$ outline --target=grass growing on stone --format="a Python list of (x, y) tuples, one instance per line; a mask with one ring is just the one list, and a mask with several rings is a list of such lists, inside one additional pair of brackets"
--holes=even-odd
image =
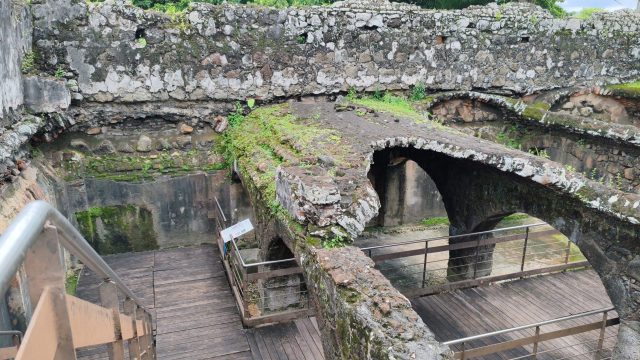
[(615, 93), (628, 96), (635, 97), (640, 97), (640, 80), (630, 83), (623, 84), (613, 85), (608, 86), (607, 89), (611, 90)]
[(75, 295), (76, 293), (78, 283), (80, 274), (80, 269), (74, 269), (69, 271), (68, 270), (65, 282), (65, 289), (67, 294), (71, 295)]
[(428, 227), (443, 226), (449, 226), (450, 224), (449, 219), (446, 217), (434, 217), (430, 218), (422, 219), (421, 224)]
[(151, 155), (125, 155), (121, 154), (101, 155), (84, 155), (80, 161), (72, 160), (67, 160), (62, 164), (66, 173), (65, 180), (72, 180), (84, 177), (125, 182), (139, 182), (151, 180), (161, 175), (178, 176), (200, 171), (212, 171), (224, 169), (227, 165), (219, 157), (214, 150), (192, 150), (188, 151), (176, 151), (172, 152), (166, 151)]
[(549, 104), (542, 102), (537, 102), (530, 104), (526, 107), (522, 113), (523, 116), (529, 118), (537, 120), (542, 120), (544, 116), (551, 107)]
[(99, 254), (108, 254), (158, 249), (157, 241), (153, 225), (152, 213), (148, 210), (132, 204), (100, 207), (92, 207), (84, 211), (76, 212), (75, 216), (78, 224), (78, 229), (83, 236)]
[(353, 97), (351, 100), (354, 104), (360, 105), (376, 111), (390, 114), (411, 119), (416, 123), (425, 123), (428, 119), (414, 108), (412, 102), (402, 97), (389, 94), (390, 93), (385, 93), (382, 97), (370, 96), (358, 98)]
[(311, 162), (315, 162), (320, 154), (316, 152), (315, 148), (333, 148), (337, 150), (332, 155), (338, 164), (343, 156), (348, 150), (343, 146), (334, 146), (340, 143), (341, 137), (336, 131), (320, 128), (305, 122), (292, 114), (288, 104), (281, 104), (256, 109), (245, 117), (236, 119), (225, 134), (223, 145), (226, 159), (237, 161), (241, 172), (253, 180), (266, 202), (274, 213), (280, 210), (276, 200), (275, 175), (279, 165), (304, 165)]

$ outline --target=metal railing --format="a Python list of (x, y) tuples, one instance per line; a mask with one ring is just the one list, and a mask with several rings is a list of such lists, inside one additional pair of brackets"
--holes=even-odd
[(572, 244), (570, 240), (544, 223), (515, 226), (473, 233), (451, 236), (443, 236), (360, 248), (376, 263), (377, 268), (400, 290), (408, 297), (415, 297), (500, 281), (578, 268), (589, 267), (588, 262), (577, 252), (572, 254)]
[[(245, 260), (235, 238), (225, 245), (218, 235), (218, 243), (228, 277), (242, 315), (243, 323), (247, 326), (254, 326), (262, 324), (289, 321), (297, 318), (311, 315), (308, 292), (302, 270), (298, 265), (295, 258), (282, 259), (270, 261), (249, 262)], [(219, 233), (222, 229), (231, 225), (225, 215), (216, 197), (215, 199), (217, 211), (216, 218)]]
[[(36, 359), (54, 358), (76, 359), (76, 349), (106, 344), (111, 359), (124, 357), (124, 341), (128, 342), (128, 351), (141, 359), (155, 359), (155, 352), (151, 316), (140, 300), (123, 282), (61, 213), (44, 201), (34, 201), (23, 209), (0, 237), (0, 294), (4, 294), (12, 287), (19, 287), (18, 292), (25, 295), (21, 305), (29, 322), (26, 332), (17, 345), (15, 354), (11, 355), (10, 350), (1, 359)], [(95, 305), (65, 293), (66, 272), (62, 247), (104, 280), (99, 289), (101, 305)], [(27, 281), (13, 281), (18, 273)], [(120, 302), (119, 295), (123, 295), (125, 302)], [(18, 335), (4, 332), (0, 335)], [(121, 305), (125, 310), (120, 312)]]
[[(617, 315), (609, 316), (609, 313), (615, 313), (613, 306), (607, 308), (595, 310), (535, 323), (444, 342), (443, 344), (451, 347), (455, 352), (454, 358), (462, 360), (487, 357), (494, 358), (489, 355), (500, 354), (502, 359), (563, 359), (576, 358), (580, 359), (591, 358), (598, 360), (610, 359), (616, 336), (616, 331), (610, 331), (607, 335), (607, 328), (620, 324)], [(600, 316), (599, 320), (592, 320), (593, 316)], [(553, 341), (558, 339), (563, 339), (563, 341)]]

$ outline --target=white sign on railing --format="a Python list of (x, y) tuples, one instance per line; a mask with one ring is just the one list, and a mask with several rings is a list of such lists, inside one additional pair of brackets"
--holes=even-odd
[(225, 244), (232, 240), (232, 239), (237, 238), (253, 230), (254, 228), (252, 224), (248, 218), (236, 224), (221, 231), (220, 234)]

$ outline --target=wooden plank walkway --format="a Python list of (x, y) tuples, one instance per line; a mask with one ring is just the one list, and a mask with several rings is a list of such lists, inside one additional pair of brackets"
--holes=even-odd
[[(105, 260), (151, 311), (154, 319), (158, 359), (247, 359), (312, 360), (324, 358), (319, 331), (314, 319), (300, 319), (293, 322), (250, 329), (243, 328), (238, 310), (221, 262), (218, 250), (212, 244), (190, 247), (106, 256)], [(86, 270), (81, 274), (77, 293), (78, 297), (98, 303), (98, 287), (100, 280), (93, 272)], [(79, 350), (78, 357), (82, 359), (107, 359), (106, 347)]]
[[(597, 274), (592, 270), (581, 270), (536, 277), (418, 298), (412, 300), (413, 307), (436, 336), (438, 341), (447, 341), (547, 320), (612, 306), (610, 300)], [(592, 351), (597, 344), (599, 329), (590, 332), (541, 343), (537, 359), (593, 359)], [(514, 333), (506, 334), (492, 338), (475, 341), (467, 345), (467, 349), (487, 345), (518, 338), (535, 335), (534, 329)], [(532, 345), (511, 350), (499, 355), (486, 356), (481, 359), (489, 360), (500, 359), (527, 358), (532, 350)], [(584, 324), (602, 320), (602, 314), (546, 326), (542, 328), (542, 332), (557, 330), (563, 327)], [(610, 348), (614, 345), (618, 330), (616, 326), (607, 328), (604, 348)], [(609, 319), (618, 315), (614, 312), (610, 312)], [(462, 350), (458, 344), (453, 350)], [(605, 354), (603, 359), (611, 355)]]

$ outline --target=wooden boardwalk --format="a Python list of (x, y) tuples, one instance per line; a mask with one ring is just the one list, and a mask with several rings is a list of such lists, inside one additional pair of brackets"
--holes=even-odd
[[(597, 274), (591, 270), (583, 270), (536, 277), (482, 287), (461, 290), (413, 299), (413, 306), (425, 322), (434, 332), (438, 341), (447, 341), (547, 320), (611, 306), (611, 302)], [(597, 344), (599, 329), (590, 332), (541, 343), (537, 359), (593, 359), (592, 351)], [(472, 342), (466, 349), (482, 346), (535, 334), (533, 329)], [(499, 359), (528, 358), (533, 346), (527, 346), (496, 355), (486, 356), (481, 359)], [(546, 326), (542, 328), (543, 332), (556, 330), (563, 326), (574, 326), (602, 320), (602, 314), (589, 317)], [(607, 327), (604, 348), (610, 348), (614, 345), (618, 326)], [(609, 318), (616, 316), (615, 312), (610, 312)], [(461, 350), (459, 344), (453, 350)], [(611, 355), (605, 354), (603, 360)]]
[[(212, 244), (191, 247), (107, 256), (105, 260), (115, 271), (153, 314), (158, 359), (248, 359), (315, 360), (324, 358), (319, 331), (314, 319), (300, 319), (293, 322), (250, 329), (243, 328), (238, 310), (221, 262), (218, 250)], [(79, 280), (77, 295), (81, 298), (98, 303), (98, 287), (100, 280), (90, 271), (84, 271)], [(84, 359), (107, 359), (106, 347), (79, 350), (78, 357)]]

